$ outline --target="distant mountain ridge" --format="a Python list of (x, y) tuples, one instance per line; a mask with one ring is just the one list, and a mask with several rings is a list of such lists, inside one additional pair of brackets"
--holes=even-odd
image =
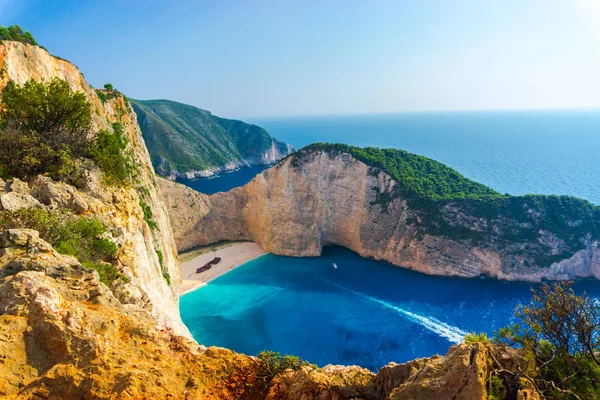
[(234, 170), (240, 167), (255, 165), (268, 165), (276, 162), (293, 151), (292, 147), (283, 142), (275, 140), (261, 127), (239, 121), (217, 117), (208, 111), (192, 106), (168, 100), (141, 100), (129, 99), (137, 115), (139, 124), (156, 172), (170, 179), (191, 179), (210, 176), (222, 171)]

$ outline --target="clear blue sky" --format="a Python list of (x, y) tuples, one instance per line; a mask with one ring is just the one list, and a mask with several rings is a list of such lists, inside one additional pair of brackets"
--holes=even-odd
[(600, 108), (600, 0), (332, 0), (146, 1), (123, 0), (54, 1), (0, 0), (0, 24), (20, 24), (51, 52), (75, 63), (94, 86), (109, 82), (130, 97), (142, 99), (165, 98), (195, 105), (226, 117), (364, 113), (437, 110)]

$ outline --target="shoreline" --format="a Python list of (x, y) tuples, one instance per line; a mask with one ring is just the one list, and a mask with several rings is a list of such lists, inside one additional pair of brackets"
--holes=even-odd
[[(181, 296), (203, 287), (211, 281), (227, 273), (249, 261), (256, 259), (268, 253), (263, 250), (258, 243), (252, 242), (232, 242), (229, 243), (206, 247), (194, 250), (188, 253), (201, 253), (188, 259), (185, 256), (186, 252), (180, 255), (185, 261), (180, 262), (182, 282), (178, 290), (178, 295)], [(215, 256), (220, 257), (221, 261), (217, 264), (213, 265), (209, 270), (198, 274), (195, 271), (213, 259)]]

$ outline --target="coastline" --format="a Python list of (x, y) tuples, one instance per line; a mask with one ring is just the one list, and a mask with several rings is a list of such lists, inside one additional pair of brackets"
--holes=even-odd
[[(225, 274), (249, 261), (253, 260), (268, 253), (263, 250), (258, 243), (252, 242), (232, 242), (196, 249), (180, 255), (182, 259), (181, 266), (181, 270), (182, 282), (178, 290), (178, 295), (181, 296), (204, 286), (211, 281)], [(212, 266), (209, 270), (198, 274), (195, 271), (213, 259), (215, 256), (220, 257), (221, 261), (217, 264)], [(186, 254), (191, 255), (191, 258), (186, 258)]]

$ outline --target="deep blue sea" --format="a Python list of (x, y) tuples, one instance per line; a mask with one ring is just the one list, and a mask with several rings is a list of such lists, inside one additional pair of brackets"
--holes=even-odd
[[(419, 113), (291, 118), (251, 119), (246, 121), (260, 125), (276, 138), (299, 148), (314, 142), (336, 142), (354, 145), (397, 148), (433, 158), (454, 168), (467, 177), (485, 184), (502, 193), (519, 194), (535, 193), (574, 195), (600, 205), (600, 111), (536, 111), (532, 112), (485, 112)], [(243, 169), (232, 174), (222, 174), (223, 184), (217, 190), (223, 190), (247, 183), (254, 174), (247, 175)], [(188, 183), (207, 193), (212, 193), (215, 182), (199, 180)]]
[[(509, 323), (516, 305), (529, 300), (531, 284), (502, 282), (488, 279), (458, 279), (427, 276), (363, 258), (342, 247), (324, 248), (323, 256), (316, 258), (297, 258), (266, 255), (250, 262), (216, 279), (204, 287), (181, 298), (180, 307), (183, 320), (199, 343), (225, 347), (247, 354), (255, 355), (266, 349), (297, 355), (317, 364), (357, 364), (375, 371), (390, 361), (403, 362), (414, 358), (445, 353), (451, 345), (461, 340), (465, 332), (480, 331), (491, 333)], [(600, 297), (600, 285), (593, 281), (577, 282), (576, 289)], [(335, 261), (338, 269), (331, 267)]]
[[(199, 343), (222, 346), (248, 354), (255, 354), (265, 349), (298, 355), (317, 364), (359, 364), (375, 371), (389, 361), (401, 362), (438, 353), (442, 354), (466, 332), (483, 331), (490, 333), (509, 323), (516, 305), (528, 301), (530, 284), (477, 279), (470, 280), (430, 277), (362, 258), (343, 248), (326, 248), (321, 257), (304, 259), (267, 255), (252, 261), (213, 281), (203, 288), (182, 297), (180, 303), (182, 318)], [(466, 176), (500, 191), (515, 194), (537, 193), (574, 195), (600, 205), (600, 112), (576, 112), (420, 113), (410, 114), (251, 120), (267, 129), (272, 135), (298, 148), (316, 141), (341, 142), (355, 145), (399, 148), (436, 159), (453, 167)], [(187, 181), (188, 185), (207, 194), (245, 184), (263, 168), (244, 169), (207, 180)], [(594, 280), (576, 283), (576, 289), (600, 298), (600, 284)]]

